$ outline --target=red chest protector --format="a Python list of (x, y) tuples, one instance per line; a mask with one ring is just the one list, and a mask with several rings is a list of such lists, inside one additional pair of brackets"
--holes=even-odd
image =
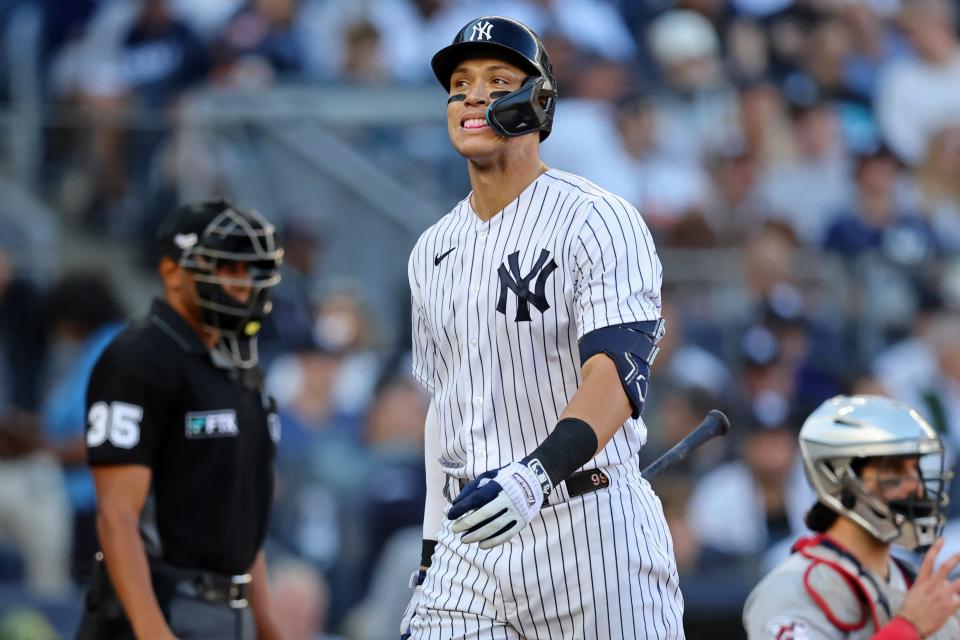
[[(894, 613), (890, 610), (890, 604), (874, 578), (852, 554), (835, 541), (823, 534), (799, 539), (790, 550), (810, 560), (810, 564), (804, 573), (804, 586), (807, 592), (831, 623), (840, 631), (848, 633), (862, 629), (870, 620), (878, 631), (893, 618)], [(838, 618), (823, 595), (817, 591), (809, 578), (814, 567), (824, 565), (839, 574), (850, 588), (860, 606), (861, 615), (859, 620), (854, 622), (843, 621)], [(903, 575), (908, 587), (913, 584), (915, 573), (911, 567), (894, 557), (894, 562)]]

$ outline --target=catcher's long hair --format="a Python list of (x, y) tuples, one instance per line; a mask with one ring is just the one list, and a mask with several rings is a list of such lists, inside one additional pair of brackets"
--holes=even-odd
[(838, 520), (839, 514), (828, 507), (821, 502), (817, 501), (805, 515), (804, 518), (805, 525), (812, 531), (819, 533), (824, 533), (832, 527)]

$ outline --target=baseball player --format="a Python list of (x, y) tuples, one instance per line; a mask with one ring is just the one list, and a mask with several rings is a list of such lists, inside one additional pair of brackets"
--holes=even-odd
[(682, 603), (671, 540), (660, 502), (638, 470), (637, 454), (647, 437), (641, 416), (651, 364), (663, 329), (660, 313), (661, 266), (646, 224), (632, 205), (582, 178), (544, 166), (538, 144), (550, 134), (558, 87), (541, 39), (526, 26), (504, 17), (482, 17), (467, 24), (431, 61), (436, 77), (447, 92), (448, 133), (456, 150), (466, 158), (473, 192), (419, 238), (408, 263), (412, 296), (414, 373), (432, 395), (426, 430), (428, 488), (421, 569), (415, 576), (414, 595), (401, 623), (401, 635), (418, 639), (493, 638), (682, 638)]
[[(795, 543), (792, 555), (759, 583), (748, 598), (742, 618), (750, 640), (872, 639), (877, 640), (960, 639), (960, 580), (949, 581), (948, 574), (960, 564), (960, 553), (935, 568), (936, 555), (942, 546), (943, 508), (948, 500), (945, 490), (949, 475), (943, 472), (943, 445), (933, 429), (913, 410), (892, 400), (874, 396), (836, 397), (824, 403), (805, 421), (799, 437), (804, 466), (819, 500), (806, 516), (807, 525), (819, 534)], [(890, 554), (891, 543), (917, 550), (929, 549), (918, 572)]]

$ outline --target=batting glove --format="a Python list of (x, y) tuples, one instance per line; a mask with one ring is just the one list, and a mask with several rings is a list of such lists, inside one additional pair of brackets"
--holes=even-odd
[(479, 542), (480, 549), (489, 549), (507, 541), (525, 527), (539, 511), (545, 498), (553, 487), (539, 460), (534, 459), (524, 462), (514, 462), (498, 469), (486, 472), (469, 483), (454, 500), (447, 514), (448, 519), (453, 520), (452, 530), (457, 533), (465, 532), (461, 539), (465, 543)]
[(411, 574), (409, 585), (413, 590), (413, 595), (402, 617), (400, 627), (401, 633), (400, 640), (408, 640), (411, 635), (410, 628), (412, 620), (416, 612), (420, 600), (422, 596), (422, 586), (426, 573), (423, 569)]

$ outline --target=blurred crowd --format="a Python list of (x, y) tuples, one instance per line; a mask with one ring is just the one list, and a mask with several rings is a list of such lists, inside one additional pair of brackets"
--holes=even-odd
[[(177, 200), (177, 179), (207, 175), (211, 191), (225, 187), (217, 162), (178, 121), (178, 107), (196, 88), (225, 87), (259, 94), (281, 86), (356, 87), (422, 87), (442, 100), (428, 60), (464, 23), (482, 13), (517, 17), (542, 34), (559, 80), (560, 96), (552, 135), (541, 148), (546, 164), (580, 174), (632, 201), (643, 214), (665, 259), (663, 315), (668, 325), (644, 416), (651, 435), (643, 461), (662, 453), (715, 406), (729, 413), (735, 430), (726, 443), (712, 443), (657, 481), (686, 585), (731, 576), (750, 586), (804, 530), (801, 517), (814, 500), (798, 460), (796, 434), (807, 413), (835, 393), (879, 393), (909, 402), (942, 434), (956, 466), (960, 451), (960, 5), (948, 0), (136, 0), (8, 0), (0, 3), (0, 18), (27, 4), (42, 10), (42, 102), (57, 125), (44, 130), (43, 198), (84, 232), (125, 239), (149, 236), (157, 216)], [(278, 488), (269, 549), (292, 638), (392, 638), (419, 546), (423, 494), (422, 427), (427, 398), (407, 374), (408, 331), (389, 341), (387, 327), (407, 326), (408, 310), (399, 305), (392, 317), (374, 315), (356, 287), (324, 277), (324, 247), (338, 242), (301, 214), (282, 220), (288, 260), (262, 347), (269, 385), (283, 409)], [(69, 273), (54, 283), (37, 283), (5, 257), (0, 240), (0, 521), (0, 577), (49, 594), (82, 582), (93, 548), (93, 490), (83, 465), (84, 385), (95, 357), (128, 317), (109, 281), (96, 273)], [(379, 156), (442, 158), (437, 172), (450, 205), (464, 195), (465, 179), (446, 180), (460, 165), (442, 135), (404, 136), (388, 129), (369, 143)], [(960, 531), (960, 512), (954, 507), (950, 529)]]

